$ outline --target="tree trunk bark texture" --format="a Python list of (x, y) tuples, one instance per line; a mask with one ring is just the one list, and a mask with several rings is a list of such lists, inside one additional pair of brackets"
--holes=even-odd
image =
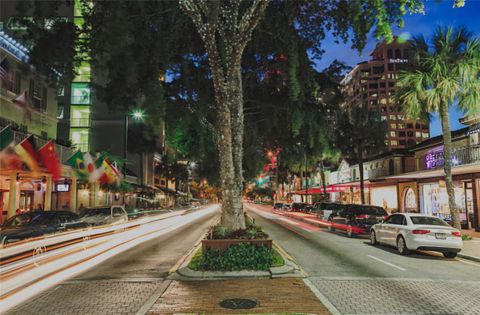
[(452, 218), (453, 226), (458, 229), (461, 229), (461, 225), (460, 220), (459, 211), (455, 202), (455, 194), (452, 175), (452, 153), (451, 134), (449, 122), (449, 118), (448, 107), (445, 105), (441, 105), (440, 112), (441, 123), (442, 127), (444, 148), (443, 147), (444, 170), (446, 187), (448, 198), (450, 213)]
[(365, 201), (364, 182), (364, 173), (363, 154), (363, 148), (360, 144), (359, 146), (359, 150), (358, 157), (359, 166), (360, 184), (360, 190), (361, 204), (365, 204), (366, 203)]

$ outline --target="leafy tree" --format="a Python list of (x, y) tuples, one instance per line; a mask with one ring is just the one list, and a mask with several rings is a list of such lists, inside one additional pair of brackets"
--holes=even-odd
[(380, 116), (377, 111), (370, 109), (366, 106), (359, 105), (352, 108), (341, 111), (338, 116), (338, 123), (336, 133), (336, 144), (345, 157), (359, 164), (361, 203), (365, 205), (364, 182), (364, 169), (363, 164), (364, 158), (381, 152), (385, 146), (385, 139), (387, 131), (387, 127), (385, 122), (381, 121)]
[(457, 102), (459, 108), (471, 114), (479, 111), (480, 95), (480, 42), (478, 38), (474, 38), (465, 28), (450, 28), (439, 28), (435, 31), (431, 40), (427, 40), (422, 36), (416, 37), (412, 42), (413, 57), (410, 69), (399, 74), (397, 97), (402, 105), (407, 116), (414, 118), (420, 118), (433, 112), (439, 113), (442, 127), (444, 148), (443, 152), (444, 160), (444, 171), (450, 211), (455, 228), (461, 228), (458, 208), (456, 204), (451, 170), (452, 166), (452, 150), (449, 111), (451, 105)]

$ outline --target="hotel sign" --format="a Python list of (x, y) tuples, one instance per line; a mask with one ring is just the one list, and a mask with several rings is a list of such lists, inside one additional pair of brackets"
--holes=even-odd
[(397, 58), (395, 59), (389, 59), (389, 63), (399, 63), (403, 64), (404, 63), (408, 63), (408, 59), (403, 59)]

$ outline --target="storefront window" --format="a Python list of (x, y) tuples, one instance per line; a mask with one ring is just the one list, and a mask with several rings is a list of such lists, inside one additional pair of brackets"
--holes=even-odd
[(417, 210), (417, 203), (416, 196), (414, 190), (410, 187), (408, 187), (405, 192), (404, 203), (406, 212), (416, 212)]
[[(447, 192), (444, 184), (440, 186), (437, 182), (432, 184), (425, 184), (421, 185), (421, 212), (427, 214), (433, 215), (447, 220), (451, 220), (451, 215), (449, 209)], [(466, 221), (465, 204), (465, 194), (462, 182), (454, 182), (455, 202), (460, 211), (460, 221)]]
[(391, 212), (398, 209), (397, 194), (397, 190), (395, 186), (391, 186), (387, 187), (371, 188), (371, 204), (385, 208), (387, 211)]

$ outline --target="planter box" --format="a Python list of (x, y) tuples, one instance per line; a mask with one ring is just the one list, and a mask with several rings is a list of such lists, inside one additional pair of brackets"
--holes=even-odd
[(252, 244), (259, 246), (263, 245), (270, 249), (272, 248), (272, 239), (219, 239), (217, 240), (202, 240), (202, 249), (204, 250), (208, 249), (225, 250), (231, 245), (237, 245), (241, 243), (245, 243)]

